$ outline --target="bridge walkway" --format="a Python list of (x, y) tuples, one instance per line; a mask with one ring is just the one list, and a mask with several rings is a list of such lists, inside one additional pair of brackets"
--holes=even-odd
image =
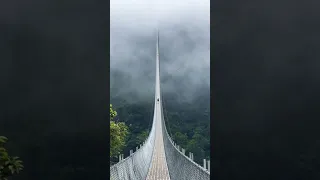
[[(164, 147), (162, 130), (161, 115), (160, 105), (158, 109), (157, 107), (156, 124), (156, 130), (155, 145), (150, 169), (149, 170), (146, 180), (170, 180), (169, 173), (167, 165)], [(156, 103), (159, 104), (159, 103), (160, 102)]]
[(160, 69), (159, 60), (159, 33), (157, 38), (156, 53), (156, 73), (155, 94), (155, 112), (154, 110), (155, 116), (156, 125), (155, 131), (156, 129), (155, 136), (155, 141), (152, 159), (149, 171), (146, 179), (149, 180), (170, 180), (170, 178), (165, 154), (163, 138), (162, 125), (162, 109), (161, 111), (162, 106), (161, 105), (162, 101), (160, 93), (160, 72), (159, 67)]

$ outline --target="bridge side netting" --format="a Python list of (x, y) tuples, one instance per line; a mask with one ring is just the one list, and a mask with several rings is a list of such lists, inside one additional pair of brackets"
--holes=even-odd
[(131, 155), (114, 165), (110, 167), (110, 180), (142, 180), (146, 179), (151, 162), (152, 158), (153, 151), (155, 138), (155, 117), (154, 115), (152, 127), (149, 135), (143, 146)]
[(170, 179), (175, 180), (188, 180), (193, 179), (197, 180), (198, 179), (205, 180), (209, 180), (210, 178), (210, 173), (205, 169), (204, 168), (193, 161), (188, 157), (181, 152), (174, 146), (173, 141), (170, 137), (167, 131), (164, 119), (163, 110), (162, 106), (161, 108), (162, 114), (162, 118), (163, 136), (164, 144), (166, 159), (169, 171)]

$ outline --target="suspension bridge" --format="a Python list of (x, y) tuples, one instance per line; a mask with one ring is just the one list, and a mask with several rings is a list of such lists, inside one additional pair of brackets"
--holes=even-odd
[(202, 166), (193, 161), (193, 153), (189, 152), (187, 155), (185, 150), (174, 142), (169, 135), (166, 128), (163, 114), (162, 95), (160, 85), (160, 72), (159, 39), (159, 34), (158, 32), (156, 47), (156, 70), (154, 106), (154, 112), (151, 130), (147, 139), (140, 146), (136, 147), (135, 152), (130, 149), (130, 155), (124, 159), (123, 154), (119, 155), (119, 162), (116, 164), (110, 167), (110, 180), (210, 180), (210, 162), (204, 159)]

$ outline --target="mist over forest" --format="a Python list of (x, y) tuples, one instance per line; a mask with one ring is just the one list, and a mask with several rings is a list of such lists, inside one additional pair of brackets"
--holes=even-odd
[[(111, 101), (118, 113), (118, 119), (128, 124), (131, 132), (123, 153), (128, 154), (130, 149), (134, 149), (147, 134), (151, 127), (153, 104), (154, 99), (156, 44), (157, 32), (159, 29), (160, 39), (160, 65), (161, 87), (164, 100), (164, 106), (168, 120), (170, 132), (177, 143), (194, 153), (196, 161), (201, 164), (203, 158), (210, 158), (210, 51), (209, 4), (208, 0), (196, 1), (177, 1), (173, 3), (169, 1), (142, 1), (138, 3), (125, 0), (111, 1), (110, 24), (110, 95)], [(203, 138), (203, 142), (199, 142), (195, 138)]]
[[(174, 27), (177, 32), (170, 36), (166, 36), (161, 30), (160, 41), (161, 86), (163, 94), (172, 93), (178, 95), (180, 100), (188, 102), (193, 101), (196, 96), (202, 91), (205, 91), (209, 92), (210, 84), (210, 76), (209, 39), (207, 38), (207, 44), (203, 44), (203, 41), (190, 39), (193, 35), (192, 32), (188, 32), (183, 26)], [(126, 42), (126, 44), (132, 44), (132, 49), (128, 49), (129, 53), (111, 53), (110, 78), (111, 97), (121, 97), (130, 99), (133, 98), (138, 98), (134, 100), (151, 100), (154, 95), (155, 71), (155, 49), (156, 35), (155, 31), (151, 31), (150, 36), (138, 36), (130, 41)], [(120, 57), (124, 54), (129, 57)], [(122, 61), (118, 63), (113, 61)], [(119, 47), (124, 48), (120, 44)]]
[[(169, 1), (153, 1), (151, 2), (143, 0), (138, 3), (125, 0), (119, 1), (111, 1), (110, 24), (110, 74), (111, 97), (121, 96), (123, 97), (130, 93), (128, 98), (132, 98), (132, 94), (142, 99), (147, 97), (151, 98), (154, 91), (155, 63), (155, 51), (157, 28), (160, 32), (160, 49), (161, 79), (162, 91), (165, 93), (180, 92), (182, 100), (191, 101), (197, 90), (204, 88), (208, 89), (210, 82), (210, 54), (209, 1), (204, 0), (199, 2), (191, 1), (187, 4), (182, 3), (182, 1), (173, 3)], [(190, 14), (189, 9), (194, 9)]]

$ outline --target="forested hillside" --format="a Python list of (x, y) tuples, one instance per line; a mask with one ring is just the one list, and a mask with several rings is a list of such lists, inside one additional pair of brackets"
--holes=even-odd
[[(202, 158), (210, 158), (210, 109), (209, 88), (191, 102), (178, 102), (177, 93), (169, 93), (163, 94), (163, 98), (164, 115), (166, 120), (167, 128), (171, 137), (181, 146), (187, 150), (193, 152), (195, 160), (199, 163), (202, 163)], [(127, 156), (129, 153), (130, 149), (134, 149), (147, 138), (150, 129), (151, 129), (153, 113), (153, 97), (148, 101), (137, 101), (133, 103), (120, 98), (112, 98), (111, 94), (111, 101), (118, 113), (118, 120), (125, 122), (129, 127), (130, 134), (128, 138), (126, 146), (123, 153)]]

